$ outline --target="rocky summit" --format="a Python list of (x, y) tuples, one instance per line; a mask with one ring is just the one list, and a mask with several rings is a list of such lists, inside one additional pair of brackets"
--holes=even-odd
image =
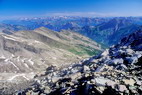
[(55, 66), (51, 66), (47, 68), (45, 72), (41, 74), (35, 76), (35, 82), (28, 88), (24, 90), (17, 92), (17, 95), (142, 95), (142, 49), (141, 44), (142, 36), (142, 32), (140, 29), (139, 31), (135, 32), (127, 37), (123, 38), (120, 43), (105, 50), (104, 52), (97, 56), (87, 59), (81, 61), (73, 64), (68, 67), (64, 68), (59, 68)]

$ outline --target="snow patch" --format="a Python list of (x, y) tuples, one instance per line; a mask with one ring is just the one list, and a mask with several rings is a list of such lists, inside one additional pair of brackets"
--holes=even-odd
[(20, 56), (18, 56), (17, 59), (18, 63), (20, 60)]
[(33, 42), (37, 43), (41, 43), (39, 41), (36, 40)]
[(5, 59), (6, 58), (3, 54), (0, 58), (1, 59)]
[(3, 35), (4, 38), (7, 39), (11, 40), (16, 41), (16, 39), (8, 37)]
[(10, 61), (11, 64), (18, 70), (20, 70), (14, 63)]
[(12, 53), (12, 58), (15, 57), (14, 53), (13, 55)]
[(24, 65), (28, 68), (30, 67), (25, 63)]
[(13, 76), (7, 80), (10, 81), (11, 81), (15, 79), (15, 78), (20, 76), (26, 79), (27, 80), (28, 80), (30, 79), (26, 77), (25, 74), (20, 74), (18, 75)]
[(31, 65), (34, 65), (34, 63), (31, 59), (27, 60), (29, 61)]
[(20, 75), (16, 75), (14, 76), (13, 76), (7, 80), (11, 81)]
[(7, 62), (10, 60), (8, 59), (3, 60), (6, 62)]
[(26, 59), (27, 58), (23, 58), (22, 60), (21, 58), (22, 63), (24, 63)]
[(27, 78), (24, 74), (23, 78), (26, 78), (24, 79), (29, 80), (29, 78)]

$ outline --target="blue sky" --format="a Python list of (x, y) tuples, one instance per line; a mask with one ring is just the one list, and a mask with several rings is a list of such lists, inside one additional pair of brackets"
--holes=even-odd
[(6, 18), (24, 17), (49, 16), (56, 16), (60, 15), (73, 16), (142, 16), (142, 0), (0, 0), (0, 18)]

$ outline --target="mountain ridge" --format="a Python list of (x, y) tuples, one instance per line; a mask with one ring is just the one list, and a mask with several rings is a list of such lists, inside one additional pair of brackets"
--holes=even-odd
[[(67, 95), (65, 94), (74, 95), (90, 95), (94, 94), (99, 95), (124, 95), (128, 94), (132, 95), (134, 94), (141, 95), (142, 91), (142, 69), (141, 71), (142, 66), (141, 61), (142, 63), (142, 49), (141, 45), (142, 35), (142, 31), (140, 30), (133, 33), (121, 40), (121, 42), (116, 45), (112, 46), (108, 49), (107, 48), (104, 52), (97, 56), (92, 57), (88, 59), (75, 64), (71, 65), (70, 66), (60, 70), (59, 71), (57, 67), (53, 67), (47, 68), (47, 69), (44, 74), (36, 76), (36, 80), (37, 80), (35, 84), (25, 90), (21, 92), (27, 94), (30, 93), (35, 94), (40, 93), (38, 94), (59, 95)], [(36, 89), (37, 90), (32, 90), (32, 89)], [(52, 75), (52, 77), (48, 76)], [(135, 42), (135, 44), (132, 43)], [(140, 47), (138, 48), (135, 47)]]
[[(28, 18), (20, 20), (11, 20), (3, 21), (3, 23), (8, 24), (17, 25), (26, 27), (30, 30), (33, 30), (37, 28), (42, 27), (42, 26), (58, 32), (59, 32), (63, 29), (70, 30), (77, 32), (85, 36), (90, 38), (91, 39), (107, 46), (115, 44), (120, 41), (123, 37), (128, 35), (137, 30), (142, 25), (142, 21), (141, 17), (114, 17), (110, 18), (108, 17), (100, 18), (78, 17), (49, 17), (45, 18), (34, 18), (28, 19)], [(112, 38), (113, 40), (113, 41), (111, 40)]]
[(87, 58), (102, 51), (103, 50), (98, 43), (95, 42), (86, 37), (83, 36), (77, 33), (66, 30), (63, 30), (63, 32), (56, 32), (43, 27), (37, 29), (28, 31), (19, 31), (9, 35), (10, 34), (1, 33), (0, 36), (0, 51), (1, 49), (0, 56), (0, 68), (1, 66), (0, 73), (1, 73), (0, 80), (4, 80), (6, 82), (10, 83), (13, 81), (19, 81), (27, 80), (26, 81), (32, 80), (35, 74), (42, 72), (49, 66), (55, 66), (62, 67), (62, 68), (69, 65), (82, 59)]

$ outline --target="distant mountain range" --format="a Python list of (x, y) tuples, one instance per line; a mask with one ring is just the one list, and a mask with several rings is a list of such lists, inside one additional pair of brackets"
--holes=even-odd
[(59, 31), (63, 29), (69, 29), (73, 27), (80, 27), (88, 25), (91, 26), (89, 25), (93, 26), (101, 23), (106, 22), (109, 20), (105, 18), (106, 19), (102, 18), (93, 18), (77, 17), (48, 17), (46, 18), (33, 18), (29, 19), (27, 18), (15, 20), (6, 20), (2, 22), (6, 24), (19, 25), (24, 26), (30, 28), (28, 29), (33, 29), (41, 27), (45, 27), (56, 31)]
[(73, 30), (78, 32), (98, 42), (104, 44), (108, 46), (111, 45), (118, 43), (120, 40), (121, 39), (126, 36), (139, 29), (140, 27), (140, 25), (136, 24), (136, 21), (135, 20), (131, 20), (128, 18), (114, 18), (112, 19), (107, 22), (102, 23), (93, 27), (91, 26), (85, 26), (79, 29), (73, 29)]
[(20, 28), (21, 30), (25, 29), (32, 30), (41, 27), (45, 27), (58, 32), (62, 30), (63, 29), (67, 30), (71, 30), (79, 33), (92, 39), (93, 40), (97, 41), (98, 43), (103, 44), (106, 46), (112, 45), (117, 43), (122, 38), (139, 29), (139, 28), (142, 24), (142, 17), (123, 17), (105, 18), (100, 18), (74, 17), (49, 17), (45, 18), (30, 18), (32, 19), (26, 18), (15, 20), (7, 20), (3, 21), (4, 24), (8, 24), (12, 25), (21, 26)]
[(17, 31), (22, 30), (28, 30), (28, 28), (20, 25), (16, 25), (8, 24), (0, 23), (0, 32), (2, 32), (8, 34), (12, 34)]

